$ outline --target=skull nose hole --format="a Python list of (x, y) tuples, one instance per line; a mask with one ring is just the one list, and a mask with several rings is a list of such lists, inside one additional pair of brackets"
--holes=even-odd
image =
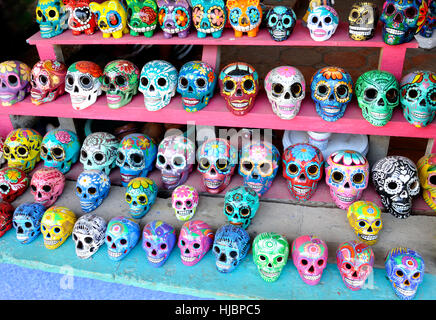
[(116, 246), (114, 242), (111, 246), (112, 249), (116, 249)]
[(242, 96), (242, 90), (241, 89), (237, 89), (236, 94), (236, 96)]
[(346, 182), (344, 186), (344, 188), (350, 188), (350, 186), (349, 182)]
[(410, 286), (410, 284), (409, 280), (406, 279), (404, 282), (404, 285), (409, 286)]
[(203, 22), (202, 24), (202, 28), (207, 28), (208, 27), (208, 23), (207, 22)]
[(358, 276), (356, 271), (354, 271), (352, 275), (353, 277), (357, 278)]
[(369, 232), (373, 232), (373, 230), (371, 226), (370, 226), (367, 231)]
[(313, 264), (308, 270), (308, 272), (313, 273), (315, 270), (313, 266)]
[(79, 92), (79, 90), (78, 86), (74, 86), (74, 92), (77, 93)]
[(37, 195), (38, 198), (42, 198), (42, 195), (39, 191)]
[(299, 180), (306, 180), (306, 178), (304, 174), (302, 174), (299, 176)]
[(157, 255), (157, 253), (155, 249), (153, 249), (151, 253), (153, 256)]
[(112, 91), (116, 90), (116, 88), (114, 84), (110, 84), (109, 89), (110, 87), (111, 92)]
[(384, 106), (385, 104), (382, 98), (380, 99), (379, 100), (377, 103), (378, 106)]
[(83, 244), (80, 240), (77, 245), (78, 250), (79, 249), (83, 249)]
[(194, 91), (192, 87), (193, 86), (189, 86), (188, 88), (188, 92), (194, 92)]
[(258, 179), (259, 177), (259, 175), (255, 173), (253, 173), (252, 176), (253, 179)]
[(190, 250), (188, 248), (184, 250), (186, 251), (183, 253), (188, 254), (190, 253)]
[(425, 99), (423, 99), (421, 100), (419, 105), (422, 106), (426, 106), (426, 102)]
[(22, 232), (23, 234), (23, 230), (21, 226), (19, 228), (18, 226), (17, 233), (21, 234)]
[(46, 237), (48, 238), (51, 238), (50, 232), (49, 234), (48, 232)]
[(168, 163), (165, 168), (167, 170), (171, 170), (171, 167)]
[(154, 92), (155, 91), (155, 87), (152, 85), (150, 85), (149, 90), (150, 92)]
[(272, 264), (270, 263), (269, 262), (267, 266), (270, 268), (272, 267)]
[(248, 19), (245, 17), (244, 16), (241, 20), (241, 25), (245, 25), (248, 24)]
[(394, 22), (396, 22), (401, 23), (403, 20), (403, 15), (402, 17), (401, 13), (397, 13), (395, 17), (394, 18)]
[(165, 25), (167, 26), (165, 27), (172, 27), (172, 26), (171, 22), (167, 22)]
[(332, 93), (329, 97), (330, 102), (331, 101), (334, 101), (335, 99), (334, 93), (333, 95)]
[(226, 255), (223, 253), (222, 253), (219, 258), (219, 261), (224, 262), (226, 262), (227, 258), (226, 260)]
[(210, 172), (211, 175), (216, 175), (217, 173), (215, 169), (213, 167)]
[(47, 155), (47, 160), (51, 161), (54, 159), (49, 155)]
[(291, 98), (291, 94), (288, 92), (286, 92), (284, 96), (284, 99), (290, 99)]

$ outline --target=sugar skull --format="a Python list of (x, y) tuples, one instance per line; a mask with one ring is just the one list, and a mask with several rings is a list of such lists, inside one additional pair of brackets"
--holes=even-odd
[(436, 73), (429, 71), (414, 71), (403, 77), (400, 86), (400, 101), (405, 119), (411, 124), (418, 128), (424, 127), (433, 121), (436, 114)]
[(322, 178), (324, 162), (323, 155), (319, 149), (307, 143), (300, 143), (289, 146), (285, 150), (283, 156), (283, 177), (288, 180), (288, 188), (292, 196), (297, 200), (307, 201), (311, 198), (315, 191), (318, 183)]
[(239, 174), (243, 177), (244, 185), (249, 187), (255, 191), (258, 195), (260, 197), (266, 192), (268, 191), (277, 173), (280, 160), (280, 154), (277, 148), (272, 144), (266, 141), (253, 141), (244, 145), (243, 145), (240, 153)]
[(397, 247), (390, 250), (386, 256), (385, 261), (385, 266), (386, 272), (395, 293), (401, 300), (411, 300), (415, 297), (418, 287), (423, 281), (425, 266), (423, 257), (413, 249)]
[(243, 228), (231, 225), (224, 225), (217, 230), (214, 241), (212, 251), (215, 257), (215, 261), (217, 270), (223, 273), (228, 273), (233, 271), (247, 255), (250, 247), (250, 236)]
[(24, 193), (27, 188), (29, 184), (29, 180), (25, 172), (20, 169), (7, 167), (0, 169), (0, 197), (3, 202), (11, 202)]
[(13, 219), (14, 207), (8, 202), (0, 202), (0, 237), (2, 237), (6, 232), (12, 228), (13, 223)]
[(177, 87), (178, 73), (176, 68), (168, 62), (161, 60), (154, 60), (145, 64), (141, 70), (139, 88), (138, 90), (143, 93), (145, 106), (148, 111), (156, 111), (161, 109), (169, 104), (173, 96), (175, 95)]
[(191, 0), (192, 10), (192, 19), (194, 27), (197, 29), (197, 38), (205, 38), (207, 34), (211, 34), (213, 38), (220, 38), (226, 24), (227, 17), (227, 13), (224, 0)]
[(31, 71), (31, 89), (30, 93), (31, 97), (31, 102), (36, 105), (54, 101), (65, 92), (65, 78), (67, 71), (67, 66), (61, 62), (53, 60), (41, 60), (35, 64)]
[(161, 176), (164, 187), (171, 190), (184, 183), (193, 169), (195, 161), (195, 144), (190, 140), (182, 135), (172, 135), (164, 138), (159, 145), (158, 150), (156, 164), (156, 168), (161, 171)]
[(289, 253), (289, 244), (285, 237), (273, 232), (265, 232), (257, 235), (253, 242), (253, 261), (257, 266), (260, 276), (267, 282), (274, 282), (278, 280), (283, 269), (287, 262)]
[(213, 139), (206, 140), (200, 147), (197, 152), (198, 170), (201, 174), (203, 178), (203, 182), (208, 192), (214, 194), (219, 193), (225, 189), (229, 184), (238, 160), (238, 156), (236, 148), (230, 144), (229, 140), (211, 138)]
[(338, 26), (339, 22), (339, 16), (333, 7), (329, 6), (322, 5), (322, 6), (315, 7), (309, 15), (307, 21), (307, 26), (310, 32), (311, 38), (315, 41), (325, 41), (331, 38), (335, 32)]
[(394, 75), (386, 71), (372, 70), (361, 75), (356, 82), (355, 90), (359, 107), (361, 108), (363, 117), (369, 122), (375, 126), (384, 126), (389, 122), (392, 116), (393, 109), (398, 105), (400, 100), (399, 93), (399, 84)]
[(235, 37), (242, 37), (243, 33), (247, 33), (248, 37), (256, 37), (262, 20), (262, 10), (259, 0), (228, 0), (226, 5), (228, 12), (229, 20), (230, 24), (234, 30)]
[(103, 38), (110, 38), (112, 34), (114, 39), (122, 38), (123, 34), (129, 33), (127, 22), (127, 11), (122, 1), (116, 0), (109, 0), (101, 3), (93, 2), (89, 4), (90, 9), (96, 16), (97, 20), (97, 24), (100, 30), (103, 34)]
[(192, 61), (184, 64), (180, 70), (178, 80), (177, 92), (181, 94), (183, 107), (188, 112), (195, 112), (200, 110), (207, 106), (210, 100), (213, 96), (217, 80), (215, 74), (214, 68), (205, 62), (197, 61)]
[(426, 38), (430, 38), (433, 37), (434, 33), (434, 29), (436, 28), (436, 1), (432, 0), (428, 0), (428, 10), (426, 14), (424, 16), (425, 10), (426, 12), (425, 5), (425, 1), (423, 1), (423, 4), (421, 8), (421, 14), (419, 19), (423, 19), (425, 16), (425, 19), (423, 23), (418, 27), (419, 35), (420, 35)]
[(383, 226), (381, 216), (381, 211), (379, 207), (372, 202), (368, 201), (356, 201), (348, 207), (347, 216), (348, 221), (351, 227), (354, 231), (357, 236), (359, 241), (363, 242), (369, 245), (373, 245), (377, 242), (379, 233)]
[(191, 25), (191, 8), (187, 0), (157, 0), (158, 8), (159, 6), (158, 21), (160, 26), (164, 33), (164, 38), (171, 38), (175, 34), (177, 34), (179, 38), (185, 38), (189, 34), (189, 30)]
[(14, 228), (15, 228), (17, 240), (22, 244), (27, 244), (32, 242), (41, 232), (41, 220), (45, 212), (46, 208), (42, 204), (38, 203), (31, 203), (27, 202), (18, 206), (15, 210), (13, 214), (13, 218), (12, 223)]
[(89, 6), (90, 0), (63, 0), (66, 9), (69, 13), (68, 26), (72, 31), (72, 35), (79, 35), (83, 33), (89, 35), (93, 35), (98, 28), (97, 23), (97, 18), (95, 14), (91, 10)]
[(352, 5), (349, 15), (348, 19), (349, 25), (348, 33), (350, 38), (354, 40), (361, 41), (368, 40), (373, 38), (376, 31), (377, 26), (379, 17), (378, 9), (376, 4), (372, 2), (368, 2), (357, 2)]
[(46, 208), (48, 208), (54, 204), (62, 193), (64, 189), (65, 183), (65, 176), (59, 170), (55, 168), (50, 168), (44, 167), (39, 169), (33, 174), (30, 182), (31, 194), (33, 195), (35, 202), (41, 204)]
[(81, 207), (83, 212), (87, 213), (92, 211), (99, 207), (103, 201), (107, 196), (109, 192), (111, 184), (110, 179), (103, 171), (95, 170), (85, 170), (78, 176), (76, 184), (76, 194), (79, 198)]
[(116, 163), (119, 141), (114, 135), (106, 132), (95, 132), (86, 137), (82, 145), (80, 152), (80, 161), (83, 165), (84, 170), (99, 170), (104, 171), (109, 176), (111, 169), (115, 167)]
[(24, 63), (19, 61), (13, 60), (9, 60), (0, 63), (0, 101), (3, 106), (9, 106), (21, 101), (25, 98), (26, 94), (30, 93), (30, 68)]
[(41, 158), (44, 162), (44, 166), (56, 168), (64, 174), (70, 171), (72, 165), (77, 162), (79, 158), (80, 144), (77, 134), (71, 130), (59, 129), (55, 129), (50, 131), (43, 137), (41, 146), (40, 155)]
[(315, 285), (320, 282), (323, 272), (327, 265), (328, 253), (328, 248), (326, 244), (323, 240), (311, 235), (304, 235), (295, 239), (292, 244), (292, 256), (293, 262), (303, 282), (309, 285)]
[(347, 288), (353, 291), (361, 290), (366, 280), (372, 271), (374, 262), (374, 254), (372, 249), (367, 244), (355, 241), (349, 241), (341, 244), (340, 245), (336, 252), (336, 256), (337, 266), (340, 272), (343, 281)]
[(20, 169), (27, 173), (33, 170), (37, 162), (40, 162), (40, 150), (42, 139), (41, 135), (35, 130), (27, 128), (19, 128), (21, 129), (16, 129), (10, 132), (5, 141), (3, 148), (3, 155), (6, 160), (9, 167)]
[(287, 40), (292, 33), (296, 24), (297, 19), (295, 13), (292, 8), (283, 6), (274, 6), (268, 13), (266, 17), (267, 24), (267, 28), (273, 40), (278, 41), (282, 41)]
[(68, 28), (69, 11), (66, 10), (66, 8), (61, 0), (38, 0), (36, 8), (36, 20), (39, 25), (40, 29), (40, 33), (42, 38), (51, 38), (60, 34)]
[(237, 116), (241, 116), (246, 114), (253, 108), (256, 97), (259, 91), (259, 80), (258, 74), (251, 65), (241, 62), (236, 62), (228, 65), (223, 68), (219, 76), (219, 83), (221, 96), (225, 99), (228, 110)]
[(184, 223), (180, 231), (178, 242), (178, 246), (180, 250), (181, 254), (181, 260), (184, 265), (188, 266), (192, 266), (198, 263), (211, 248), (214, 240), (214, 235), (213, 231), (210, 226), (206, 223), (200, 220), (192, 220)]
[(157, 25), (157, 20), (158, 8), (155, 0), (127, 0), (129, 19), (127, 23), (130, 29), (130, 34), (133, 36), (137, 36), (141, 33), (143, 33), (145, 37), (152, 37)]
[(325, 5), (333, 7), (335, 3), (335, 0), (310, 0), (306, 11), (303, 17), (302, 18), (303, 25), (306, 24), (307, 24), (307, 19), (309, 15), (313, 10), (316, 7), (321, 5)]
[(125, 197), (125, 199), (129, 206), (129, 212), (133, 218), (139, 219), (148, 213), (150, 209), (156, 200), (158, 191), (158, 187), (154, 181), (148, 178), (142, 177), (138, 177), (131, 180), (127, 186)]
[(239, 226), (245, 229), (250, 225), (251, 221), (255, 216), (260, 204), (259, 197), (255, 191), (249, 187), (245, 186), (239, 186), (231, 189), (226, 193), (224, 200), (224, 205), (223, 212), (226, 217), (231, 225)]
[(146, 254), (147, 259), (150, 265), (154, 267), (160, 267), (166, 262), (175, 246), (176, 240), (176, 230), (169, 224), (165, 222), (158, 220), (154, 220), (144, 226), (142, 234), (142, 247)]
[(306, 84), (303, 74), (296, 68), (289, 66), (281, 66), (275, 68), (268, 72), (267, 76), (265, 78), (264, 84), (268, 99), (271, 104), (273, 112), (282, 119), (287, 120), (293, 119), (298, 113), (300, 109), (302, 101), (305, 97)]
[(103, 71), (98, 64), (88, 61), (81, 61), (71, 64), (68, 69), (65, 80), (65, 91), (70, 94), (70, 98), (74, 110), (81, 110), (87, 108), (96, 102), (97, 98), (102, 94), (101, 81)]
[(187, 221), (191, 219), (195, 215), (196, 209), (198, 205), (199, 199), (199, 195), (197, 191), (194, 187), (187, 185), (179, 185), (172, 193), (172, 206), (175, 211), (175, 215), (179, 221)]
[(87, 213), (80, 217), (75, 224), (72, 233), (72, 237), (75, 243), (75, 249), (77, 257), (81, 259), (86, 259), (90, 257), (96, 253), (100, 247), (104, 244), (105, 240), (105, 234), (107, 227), (107, 223), (102, 217), (98, 216), (94, 213)]
[(126, 257), (130, 251), (134, 248), (138, 241), (140, 237), (140, 229), (139, 224), (132, 220), (133, 219), (122, 216), (112, 218), (108, 224), (105, 235), (105, 242), (107, 246), (108, 250), (108, 255), (110, 259), (115, 261), (119, 261)]
[(429, 207), (436, 211), (436, 154), (430, 154), (420, 158), (417, 164), (420, 183), (423, 190), (423, 197), (425, 201)]
[(137, 94), (139, 82), (139, 70), (137, 66), (126, 60), (116, 60), (108, 63), (104, 68), (102, 82), (102, 90), (106, 92), (107, 103), (109, 108), (114, 109), (120, 108), (131, 102), (133, 96)]
[(44, 244), (46, 248), (52, 250), (57, 248), (61, 246), (67, 239), (71, 235), (74, 225), (76, 221), (76, 216), (73, 211), (66, 207), (58, 206), (52, 206), (46, 210), (41, 220), (41, 232), (43, 235), (44, 240)]
[(130, 180), (136, 177), (146, 177), (153, 168), (157, 153), (157, 148), (155, 143), (151, 139), (151, 138), (143, 134), (129, 134), (122, 139), (118, 148), (116, 163), (120, 170), (122, 185), (126, 187)]
[(372, 180), (376, 190), (379, 195), (384, 206), (394, 217), (404, 219), (410, 216), (412, 209), (412, 200), (419, 194), (420, 188), (417, 169), (414, 163), (408, 158), (400, 156), (387, 156), (377, 161), (372, 168)]

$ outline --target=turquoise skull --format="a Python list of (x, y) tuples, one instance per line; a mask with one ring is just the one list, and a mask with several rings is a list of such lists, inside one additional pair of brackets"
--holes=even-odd
[(69, 12), (65, 8), (61, 0), (39, 0), (36, 9), (36, 20), (40, 27), (41, 38), (50, 38), (60, 34), (66, 29), (68, 28), (68, 24)]
[(225, 196), (224, 203), (224, 207), (223, 211), (229, 221), (231, 225), (239, 226), (245, 229), (249, 226), (258, 209), (260, 204), (259, 197), (255, 191), (249, 187), (245, 186), (239, 186), (229, 190)]

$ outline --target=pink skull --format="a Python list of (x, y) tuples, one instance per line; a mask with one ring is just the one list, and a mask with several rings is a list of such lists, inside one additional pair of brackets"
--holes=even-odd
[(35, 172), (32, 177), (30, 185), (31, 185), (31, 192), (34, 197), (35, 202), (43, 204), (47, 208), (53, 205), (62, 193), (64, 188), (65, 182), (65, 177), (58, 169), (54, 168), (43, 167)]
[(210, 226), (206, 223), (200, 220), (196, 220), (192, 221), (189, 221), (184, 224), (181, 229), (178, 241), (178, 246), (181, 252), (181, 259), (183, 264), (187, 266), (192, 266), (198, 263), (203, 257), (210, 249), (213, 243), (214, 237), (213, 231)]
[(187, 185), (181, 185), (174, 190), (172, 194), (172, 205), (175, 211), (176, 216), (178, 220), (182, 221), (186, 221), (190, 219), (194, 216), (199, 200), (199, 196), (197, 191), (194, 187)]
[(5, 106), (9, 106), (23, 100), (25, 96), (30, 90), (30, 69), (27, 65), (22, 62), (14, 60), (11, 60), (0, 63), (0, 98), (1, 104)]
[(306, 284), (315, 285), (319, 283), (323, 272), (327, 265), (328, 251), (326, 243), (322, 240), (313, 236), (305, 235), (299, 237), (293, 241), (292, 248), (292, 256), (294, 264), (298, 270), (300, 277)]
[(31, 72), (31, 99), (32, 103), (39, 105), (43, 103), (50, 102), (54, 100), (65, 92), (65, 78), (67, 71), (66, 65), (61, 62), (53, 60), (43, 60), (36, 63)]

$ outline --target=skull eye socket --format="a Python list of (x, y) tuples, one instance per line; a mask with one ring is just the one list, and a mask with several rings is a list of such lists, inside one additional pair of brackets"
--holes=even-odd
[(332, 23), (332, 18), (328, 16), (329, 17), (325, 17), (324, 20), (325, 23), (328, 24)]
[(395, 6), (393, 4), (389, 4), (386, 9), (386, 14), (390, 16), (391, 15), (393, 15), (396, 11)]
[(351, 264), (347, 263), (346, 262), (345, 267), (346, 269), (350, 270), (352, 268)]
[(261, 261), (266, 261), (266, 257), (264, 255), (260, 255), (259, 258)]
[(286, 17), (283, 19), (283, 25), (284, 23), (285, 27), (289, 27), (289, 26), (291, 23), (292, 22), (290, 18)]
[(276, 262), (280, 263), (281, 262), (283, 261), (283, 257), (280, 256), (276, 258)]
[(140, 81), (142, 86), (146, 87), (148, 85), (149, 81), (147, 77), (141, 77)]
[(274, 83), (272, 86), (272, 90), (275, 94), (279, 95), (283, 93), (284, 89), (283, 85), (282, 85), (279, 83)]
[(92, 243), (92, 238), (90, 237), (85, 237), (84, 240), (84, 242), (88, 244)]
[(242, 208), (240, 211), (241, 216), (244, 217), (248, 217), (250, 214), (251, 210), (248, 208)]
[(138, 200), (141, 204), (145, 204), (146, 202), (146, 197), (142, 195), (143, 196), (140, 196), (137, 198)]
[(127, 244), (127, 240), (123, 238), (120, 240), (120, 244), (122, 245), (126, 245)]
[(319, 170), (318, 166), (314, 165), (312, 165), (308, 167), (307, 171), (309, 175), (313, 176), (317, 175)]
[(151, 243), (147, 241), (145, 244), (149, 249), (151, 247)]
[(96, 194), (97, 191), (95, 187), (92, 187), (88, 189), (88, 193), (92, 195)]
[(157, 81), (157, 84), (162, 87), (165, 87), (167, 84), (167, 80), (164, 78), (160, 77)]
[(428, 182), (430, 185), (436, 185), (436, 175), (433, 175), (429, 177)]
[(119, 75), (115, 77), (115, 83), (119, 86), (125, 86), (127, 82), (127, 79), (123, 76)]
[(378, 220), (375, 222), (375, 226), (378, 227), (381, 225), (381, 222), (382, 221)]
[(359, 16), (359, 14), (357, 10), (353, 10), (350, 14), (350, 15), (353, 19), (357, 19)]
[(179, 80), (179, 86), (182, 88), (187, 88), (187, 87), (189, 83), (189, 82), (186, 77), (181, 77)]
[(183, 165), (184, 163), (184, 158), (180, 156), (178, 156), (173, 159), (173, 163), (174, 165), (179, 167)]
[(419, 94), (417, 90), (416, 89), (412, 89), (408, 91), (407, 94), (409, 99), (415, 99), (417, 98)]
[(203, 158), (199, 160), (201, 161), (200, 162), (199, 164), (201, 169), (206, 170), (210, 167), (210, 163), (208, 159), (204, 158)]
[[(84, 150), (82, 150), (81, 153), (82, 158), (87, 158), (88, 156), (87, 152)], [(47, 153), (46, 150), (45, 153)]]
[(254, 82), (250, 79), (248, 79), (243, 82), (243, 86), (246, 91), (250, 91), (254, 89)]
[(413, 191), (417, 190), (419, 188), (419, 184), (417, 180), (414, 180), (416, 181), (411, 182), (409, 186), (409, 189)]
[(52, 187), (48, 185), (44, 185), (42, 188), (44, 192), (50, 192), (52, 188), (50, 188)]
[(30, 222), (25, 222), (25, 224), (24, 224), (26, 228), (31, 228), (32, 227), (32, 223)]
[(301, 262), (301, 264), (305, 266), (306, 264), (307, 266), (308, 262), (306, 259), (302, 259)]
[(233, 81), (229, 80), (228, 80), (224, 82), (224, 87), (226, 91), (232, 91), (235, 87), (235, 83)]
[(359, 226), (363, 228), (364, 226), (365, 228), (366, 224), (364, 221), (360, 221), (359, 224)]
[(167, 247), (168, 246), (164, 243), (163, 242), (160, 246), (161, 251), (162, 250), (165, 250)]
[(347, 97), (348, 93), (348, 87), (345, 85), (341, 85), (336, 88), (336, 94), (339, 98), (343, 99), (343, 98)]
[(178, 209), (180, 209), (182, 206), (182, 202), (180, 201), (176, 201), (175, 203), (175, 207)]
[(185, 244), (186, 244), (184, 240), (181, 240), (180, 242), (181, 246), (185, 246)]
[(95, 152), (93, 156), (96, 163), (97, 162), (102, 162), (104, 159), (104, 155), (100, 152)]
[(120, 162), (124, 161), (125, 157), (123, 153), (122, 152), (118, 152), (117, 159), (117, 161), (121, 161)]
[(132, 200), (132, 198), (130, 194), (126, 194), (126, 198), (125, 196), (126, 202), (130, 203)]
[(398, 270), (394, 273), (399, 277), (403, 277), (404, 275), (403, 271), (399, 270)]
[(413, 274), (412, 278), (415, 279), (416, 279), (420, 277), (420, 272), (417, 272)]
[(28, 151), (27, 150), (25, 147), (19, 147), (17, 150), (18, 155), (22, 156), (23, 157), (27, 156)]
[(232, 258), (236, 258), (237, 256), (237, 252), (233, 250), (231, 252), (230, 250), (229, 256)]
[(196, 84), (199, 88), (203, 88), (205, 87), (207, 82), (206, 81), (206, 80), (202, 78), (197, 78), (195, 82)]
[(56, 147), (51, 150), (51, 151), (53, 155), (56, 159), (60, 159), (64, 157), (64, 150), (62, 148)]
[(14, 87), (18, 85), (18, 79), (16, 75), (9, 75), (7, 79), (10, 86)]
[(0, 191), (4, 193), (5, 193), (9, 192), (9, 188), (10, 189), (8, 185), (4, 184), (0, 185)]
[(386, 94), (386, 99), (387, 97), (388, 102), (393, 103), (395, 103), (397, 101), (398, 97), (398, 93), (396, 89), (392, 88), (393, 89), (388, 90)]
[(410, 7), (405, 10), (405, 16), (409, 19), (414, 19), (416, 17), (417, 13), (417, 9), (413, 7)]
[(228, 161), (225, 159), (218, 159), (216, 162), (216, 167), (220, 170), (225, 170), (228, 166)]
[(57, 12), (56, 11), (52, 9), (53, 10), (49, 10), (48, 15), (50, 18), (54, 18), (57, 14)]
[(276, 24), (278, 20), (276, 15), (271, 15), (269, 19), (269, 23), (272, 25), (275, 25)]
[(198, 243), (194, 243), (193, 246), (194, 249), (199, 249), (200, 248), (200, 244)]
[(302, 87), (300, 83), (295, 83), (291, 85), (291, 92), (293, 97), (296, 98), (300, 97), (301, 96), (303, 92)]
[[(76, 190), (80, 195), (82, 193), (82, 189), (79, 187), (77, 187)], [(35, 189), (34, 191), (36, 191), (36, 186)], [(33, 188), (32, 189), (33, 191)]]
[(71, 74), (67, 74), (66, 79), (66, 84), (70, 86), (74, 85), (74, 78)]
[(41, 18), (43, 17), (43, 14), (41, 10), (37, 10), (37, 12), (36, 12), (38, 17)]
[(321, 259), (317, 261), (318, 266), (322, 266), (324, 264), (324, 260), (322, 259)]
[(45, 225), (42, 224), (41, 227), (42, 231), (46, 231), (46, 229)]
[(251, 171), (252, 170), (254, 165), (253, 164), (251, 161), (244, 161), (242, 164), (243, 168), (247, 171)]
[(311, 20), (312, 23), (314, 24), (318, 23), (318, 18), (319, 17), (313, 16)]
[(233, 206), (229, 205), (227, 205), (225, 209), (227, 213), (231, 214), (232, 212), (233, 214), (233, 210), (234, 212)]
[(322, 84), (318, 86), (316, 90), (316, 94), (322, 97), (326, 96), (328, 94), (329, 90), (329, 89), (326, 85)]
[(193, 204), (192, 201), (188, 200), (185, 202), (185, 204), (188, 209), (191, 208), (192, 208)]
[(332, 179), (335, 183), (339, 183), (344, 179), (344, 175), (340, 172), (337, 171), (333, 173), (331, 177), (332, 177)]
[(84, 75), (79, 78), (79, 79), (81, 86), (86, 89), (90, 89), (92, 87), (93, 83), (92, 79), (89, 76), (85, 75)]
[(142, 163), (143, 157), (141, 154), (137, 153), (130, 155), (130, 159), (134, 164), (138, 164), (137, 165)]
[(264, 162), (264, 163), (261, 164), (260, 167), (261, 172), (265, 174), (269, 172), (270, 172), (271, 168), (271, 164), (269, 163)]
[(218, 254), (219, 254), (221, 250), (220, 249), (218, 246), (214, 246), (213, 250)]
[(42, 85), (46, 85), (48, 84), (48, 80), (47, 76), (43, 75), (40, 75), (38, 79), (39, 79), (39, 81)]
[(398, 186), (396, 182), (392, 181), (388, 183), (387, 186), (389, 189), (393, 190), (397, 189)]
[(353, 177), (353, 182), (357, 184), (361, 184), (364, 180), (364, 175), (361, 173), (356, 173)]
[(106, 238), (107, 241), (110, 242), (112, 241), (111, 235), (110, 237), (109, 234)]
[(295, 164), (289, 164), (288, 166), (288, 170), (291, 175), (297, 174), (299, 170), (298, 166)]
[(377, 90), (373, 88), (370, 88), (366, 90), (365, 89), (364, 96), (365, 99), (370, 101), (375, 99), (378, 95), (378, 91)]
[(53, 230), (53, 232), (58, 234), (59, 232), (60, 234), (61, 229), (59, 227), (55, 227)]
[(105, 86), (109, 86), (109, 85), (111, 81), (109, 77), (108, 76), (104, 76), (103, 79), (103, 83)]
[(4, 146), (3, 151), (5, 154), (9, 154), (10, 152), (10, 150), (8, 146)]
[(157, 159), (160, 164), (165, 164), (166, 160), (164, 156), (161, 154), (159, 155), (158, 155)]

